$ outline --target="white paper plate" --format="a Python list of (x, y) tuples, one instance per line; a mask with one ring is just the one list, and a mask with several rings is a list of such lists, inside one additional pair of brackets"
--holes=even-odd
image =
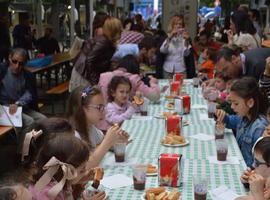
[(153, 116), (156, 118), (159, 119), (165, 119), (165, 117), (161, 114), (160, 113)]
[(169, 144), (162, 144), (163, 146), (170, 147), (180, 147), (185, 146), (189, 144), (189, 142), (187, 139), (186, 142), (181, 144), (173, 144), (175, 145)]

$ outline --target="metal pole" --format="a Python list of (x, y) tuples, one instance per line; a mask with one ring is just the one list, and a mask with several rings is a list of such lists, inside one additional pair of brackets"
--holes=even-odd
[(38, 0), (37, 9), (36, 15), (37, 19), (37, 34), (38, 38), (42, 37), (42, 0)]
[(93, 19), (94, 15), (93, 14), (93, 0), (89, 0), (89, 7), (90, 19), (89, 21), (90, 25), (89, 23), (90, 31), (90, 38), (94, 37), (93, 36)]
[(70, 13), (71, 12), (70, 27), (70, 44), (71, 46), (74, 40), (75, 34), (75, 18), (74, 20), (75, 16), (75, 0), (71, 0), (71, 9)]
[(267, 5), (266, 19), (266, 29), (268, 33), (269, 31), (269, 11), (270, 7), (268, 6)]

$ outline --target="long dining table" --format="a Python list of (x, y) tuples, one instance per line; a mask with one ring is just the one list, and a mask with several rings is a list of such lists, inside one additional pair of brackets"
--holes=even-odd
[[(208, 104), (202, 96), (201, 88), (193, 88), (191, 80), (184, 80), (184, 90), (191, 98), (191, 112), (187, 115), (183, 115), (183, 121), (189, 121), (189, 125), (182, 128), (182, 135), (189, 141), (189, 145), (181, 147), (166, 147), (161, 144), (162, 138), (166, 135), (165, 126), (165, 119), (155, 118), (167, 110), (165, 106), (167, 102), (164, 95), (169, 94), (169, 90), (162, 94), (160, 101), (152, 103), (148, 106), (148, 117), (141, 117), (136, 116), (126, 121), (122, 124), (122, 128), (129, 133), (131, 138), (133, 138), (133, 142), (128, 145), (126, 151), (126, 159), (131, 159), (138, 164), (150, 164), (158, 165), (158, 159), (160, 154), (165, 153), (175, 153), (182, 154), (182, 185), (178, 188), (181, 193), (182, 200), (193, 200), (193, 194), (192, 177), (198, 175), (205, 175), (208, 179), (208, 191), (209, 191), (222, 185), (226, 185), (230, 189), (234, 191), (239, 195), (243, 195), (247, 193), (240, 181), (240, 177), (246, 167), (245, 163), (235, 138), (231, 130), (225, 128), (225, 138), (228, 144), (228, 156), (234, 156), (239, 160), (239, 164), (212, 164), (209, 160), (209, 156), (216, 156), (216, 148), (215, 139), (204, 141), (191, 138), (190, 136), (200, 133), (214, 136), (215, 128), (215, 120), (206, 118), (202, 119), (202, 115), (207, 115), (207, 109), (203, 108)], [(134, 190), (133, 185), (115, 189), (105, 189), (110, 199), (117, 200), (142, 199), (144, 191)], [(102, 164), (105, 171), (105, 177), (117, 174), (124, 174), (132, 179), (132, 167), (129, 165), (111, 165), (105, 160), (113, 157), (113, 153), (109, 152), (106, 156)], [(146, 189), (152, 187), (158, 187), (158, 176), (147, 177), (146, 185)], [(169, 80), (159, 80), (160, 88), (169, 84)], [(195, 108), (194, 105), (205, 105), (200, 108)], [(207, 199), (212, 199), (208, 192)]]

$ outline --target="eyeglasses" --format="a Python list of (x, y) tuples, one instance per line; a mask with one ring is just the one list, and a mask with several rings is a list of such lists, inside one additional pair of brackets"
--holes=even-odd
[(255, 158), (254, 157), (253, 166), (254, 167), (259, 167), (261, 165), (266, 165), (268, 168), (269, 166), (266, 162), (262, 162), (260, 161)]
[(12, 63), (16, 65), (17, 64), (19, 64), (19, 66), (23, 66), (25, 63), (26, 62), (22, 62), (15, 60), (12, 59), (12, 61), (11, 59)]
[(94, 108), (99, 111), (102, 112), (105, 110), (105, 105), (101, 104), (99, 105), (89, 105), (86, 107), (90, 107)]

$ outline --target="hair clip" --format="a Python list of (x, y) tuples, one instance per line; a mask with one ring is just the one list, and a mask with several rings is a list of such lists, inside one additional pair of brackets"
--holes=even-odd
[(94, 89), (90, 86), (88, 86), (83, 89), (81, 97), (84, 98), (88, 96), (93, 90)]

